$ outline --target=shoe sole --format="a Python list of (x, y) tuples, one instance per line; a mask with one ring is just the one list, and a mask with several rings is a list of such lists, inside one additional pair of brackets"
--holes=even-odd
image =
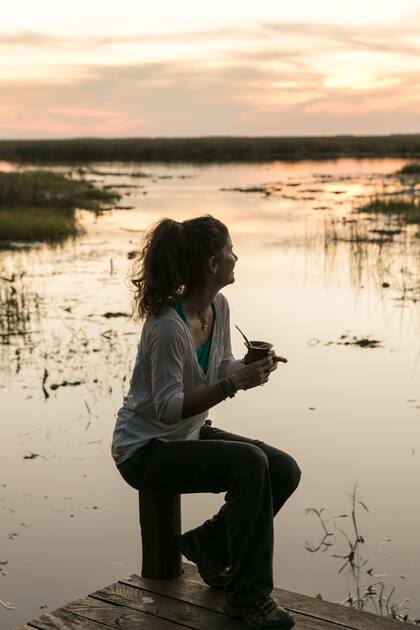
[[(224, 612), (231, 617), (242, 621), (255, 630), (262, 630), (264, 627), (257, 623), (253, 623), (250, 621), (246, 621), (245, 619), (239, 611), (228, 603), (226, 603), (223, 607)], [(281, 625), (275, 626), (271, 626), (271, 628), (281, 630), (289, 630), (295, 626), (295, 622), (292, 618), (284, 620)]]

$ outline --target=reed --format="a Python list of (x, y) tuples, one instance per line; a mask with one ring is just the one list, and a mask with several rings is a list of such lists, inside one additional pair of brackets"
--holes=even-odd
[[(386, 574), (379, 575), (375, 573), (369, 558), (364, 555), (362, 548), (366, 541), (366, 537), (361, 533), (360, 518), (360, 508), (369, 514), (369, 509), (364, 501), (360, 500), (356, 483), (350, 496), (350, 511), (330, 518), (327, 508), (316, 509), (312, 507), (307, 509), (305, 513), (315, 515), (321, 527), (321, 538), (317, 544), (305, 543), (305, 549), (312, 553), (329, 551), (331, 557), (340, 560), (339, 574), (345, 572), (352, 578), (354, 591), (349, 593), (342, 603), (358, 610), (369, 610), (382, 617), (413, 624), (420, 624), (420, 619), (410, 618), (404, 604), (392, 601), (397, 587), (386, 584)], [(339, 546), (341, 553), (330, 553)], [(317, 595), (322, 600), (322, 594)]]
[(409, 135), (309, 137), (207, 137), (185, 138), (117, 138), (113, 139), (83, 138), (60, 140), (18, 140), (0, 141), (0, 159), (28, 163), (84, 163), (94, 161), (178, 162), (193, 163), (258, 162), (264, 161), (313, 159), (317, 160), (334, 159), (342, 157), (399, 157), (413, 159), (420, 159), (420, 135)]
[(41, 240), (54, 241), (76, 235), (81, 230), (76, 219), (75, 209), (81, 208), (98, 212), (103, 208), (103, 204), (113, 204), (120, 196), (114, 192), (97, 188), (91, 183), (82, 179), (71, 179), (64, 174), (45, 171), (20, 172), (0, 173), (0, 241), (30, 241)]
[(41, 299), (39, 295), (31, 289), (30, 283), (26, 282), (25, 272), (15, 273), (6, 276), (4, 270), (0, 271), (0, 344), (11, 344), (11, 337), (30, 334), (30, 326), (32, 322), (39, 320), (40, 312)]
[(101, 204), (114, 202), (119, 196), (115, 193), (95, 187), (92, 183), (82, 179), (70, 179), (66, 174), (40, 170), (33, 171), (0, 173), (0, 207), (48, 207), (60, 210), (64, 209), (71, 210), (78, 207), (93, 210), (100, 210)]
[(75, 236), (81, 231), (77, 223), (74, 213), (70, 212), (60, 212), (54, 209), (34, 208), (26, 208), (22, 210), (14, 209), (0, 210), (0, 241), (52, 241)]
[(406, 194), (397, 194), (385, 197), (379, 195), (371, 198), (366, 202), (355, 208), (357, 212), (370, 213), (379, 213), (389, 215), (407, 224), (420, 224), (420, 199), (413, 194), (408, 195)]
[(411, 162), (403, 166), (397, 173), (397, 175), (409, 175), (420, 176), (420, 161), (415, 161), (417, 162)]

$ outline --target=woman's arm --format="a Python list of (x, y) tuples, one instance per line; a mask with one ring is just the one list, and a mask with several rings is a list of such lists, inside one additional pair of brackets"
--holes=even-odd
[(212, 385), (207, 387), (184, 394), (183, 404), (181, 418), (190, 417), (203, 412), (218, 404), (224, 400), (217, 385)]
[(151, 381), (152, 395), (157, 419), (165, 424), (175, 424), (182, 418), (182, 413), (184, 393), (183, 374), (186, 352), (182, 337), (176, 325), (171, 322), (162, 321), (155, 324), (148, 336), (148, 349), (151, 367)]
[[(235, 372), (229, 377), (233, 384), (236, 391), (250, 389), (267, 382), (271, 371), (277, 368), (271, 354), (270, 356), (245, 366)], [(186, 418), (201, 413), (222, 402), (225, 398), (223, 397), (219, 387), (215, 384), (195, 391), (184, 394), (183, 404), (181, 417)]]

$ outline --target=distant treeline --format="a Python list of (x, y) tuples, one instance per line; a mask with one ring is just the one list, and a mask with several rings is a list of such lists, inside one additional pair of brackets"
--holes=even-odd
[(291, 161), (310, 159), (321, 160), (345, 157), (364, 158), (385, 157), (420, 158), (420, 134), (414, 135), (362, 136), (306, 137), (213, 137), (191, 138), (136, 138), (106, 139), (88, 138), (61, 140), (0, 140), (0, 159), (19, 162), (40, 163), (84, 163), (92, 161), (114, 161), (212, 163), (235, 162), (260, 162), (280, 160)]

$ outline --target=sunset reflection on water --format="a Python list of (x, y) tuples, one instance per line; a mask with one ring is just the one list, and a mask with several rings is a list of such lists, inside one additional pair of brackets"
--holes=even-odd
[[(1, 559), (8, 560), (7, 575), (0, 577), (5, 599), (16, 605), (16, 611), (0, 609), (0, 621), (11, 626), (37, 616), (42, 603), (51, 608), (139, 570), (138, 516), (136, 494), (118, 477), (109, 450), (115, 412), (121, 403), (136, 350), (139, 329), (125, 318), (104, 319), (104, 312), (129, 312), (128, 253), (137, 249), (144, 230), (164, 215), (179, 220), (209, 212), (228, 224), (239, 260), (235, 270), (236, 283), (223, 290), (230, 301), (233, 349), (237, 357), (244, 353), (243, 341), (232, 325), (237, 324), (251, 338), (270, 340), (289, 363), (279, 366), (267, 386), (246, 392), (210, 411), (214, 425), (268, 441), (296, 457), (303, 472), (300, 488), (276, 519), (275, 584), (280, 587), (333, 600), (344, 599), (351, 584), (330, 554), (310, 554), (303, 545), (319, 536), (319, 525), (304, 512), (307, 507), (328, 508), (335, 515), (349, 510), (348, 496), (356, 482), (371, 512), (362, 514), (360, 527), (367, 542), (365, 551), (378, 573), (389, 573), (388, 584), (397, 586), (396, 600), (410, 596), (412, 613), (420, 614), (418, 571), (420, 513), (416, 505), (420, 447), (419, 317), (417, 303), (411, 298), (418, 283), (418, 242), (401, 234), (382, 244), (351, 241), (351, 211), (358, 197), (375, 191), (386, 173), (393, 173), (404, 164), (403, 160), (340, 160), (336, 162), (214, 166), (143, 166), (151, 176), (141, 182), (144, 188), (128, 188), (119, 204), (132, 209), (107, 211), (99, 217), (80, 211), (86, 233), (75, 241), (58, 247), (0, 252), (0, 275), (21, 267), (31, 288), (42, 296), (41, 320), (30, 339), (16, 340), (1, 349), (2, 384), (0, 398), (3, 421), (2, 532), (6, 538)], [(183, 529), (187, 529), (208, 517), (223, 501), (222, 495), (183, 496)], [(116, 172), (116, 176), (91, 176), (104, 185), (134, 183), (130, 175), (139, 165), (94, 165), (95, 171)], [(378, 339), (380, 347), (368, 348), (342, 343), (353, 336)], [(224, 188), (279, 187), (269, 194), (220, 190)], [(41, 564), (48, 590), (27, 569)], [(81, 386), (50, 388), (65, 381), (82, 381)], [(48, 400), (40, 387), (46, 369)], [(39, 456), (31, 460), (23, 458), (32, 452)]]

